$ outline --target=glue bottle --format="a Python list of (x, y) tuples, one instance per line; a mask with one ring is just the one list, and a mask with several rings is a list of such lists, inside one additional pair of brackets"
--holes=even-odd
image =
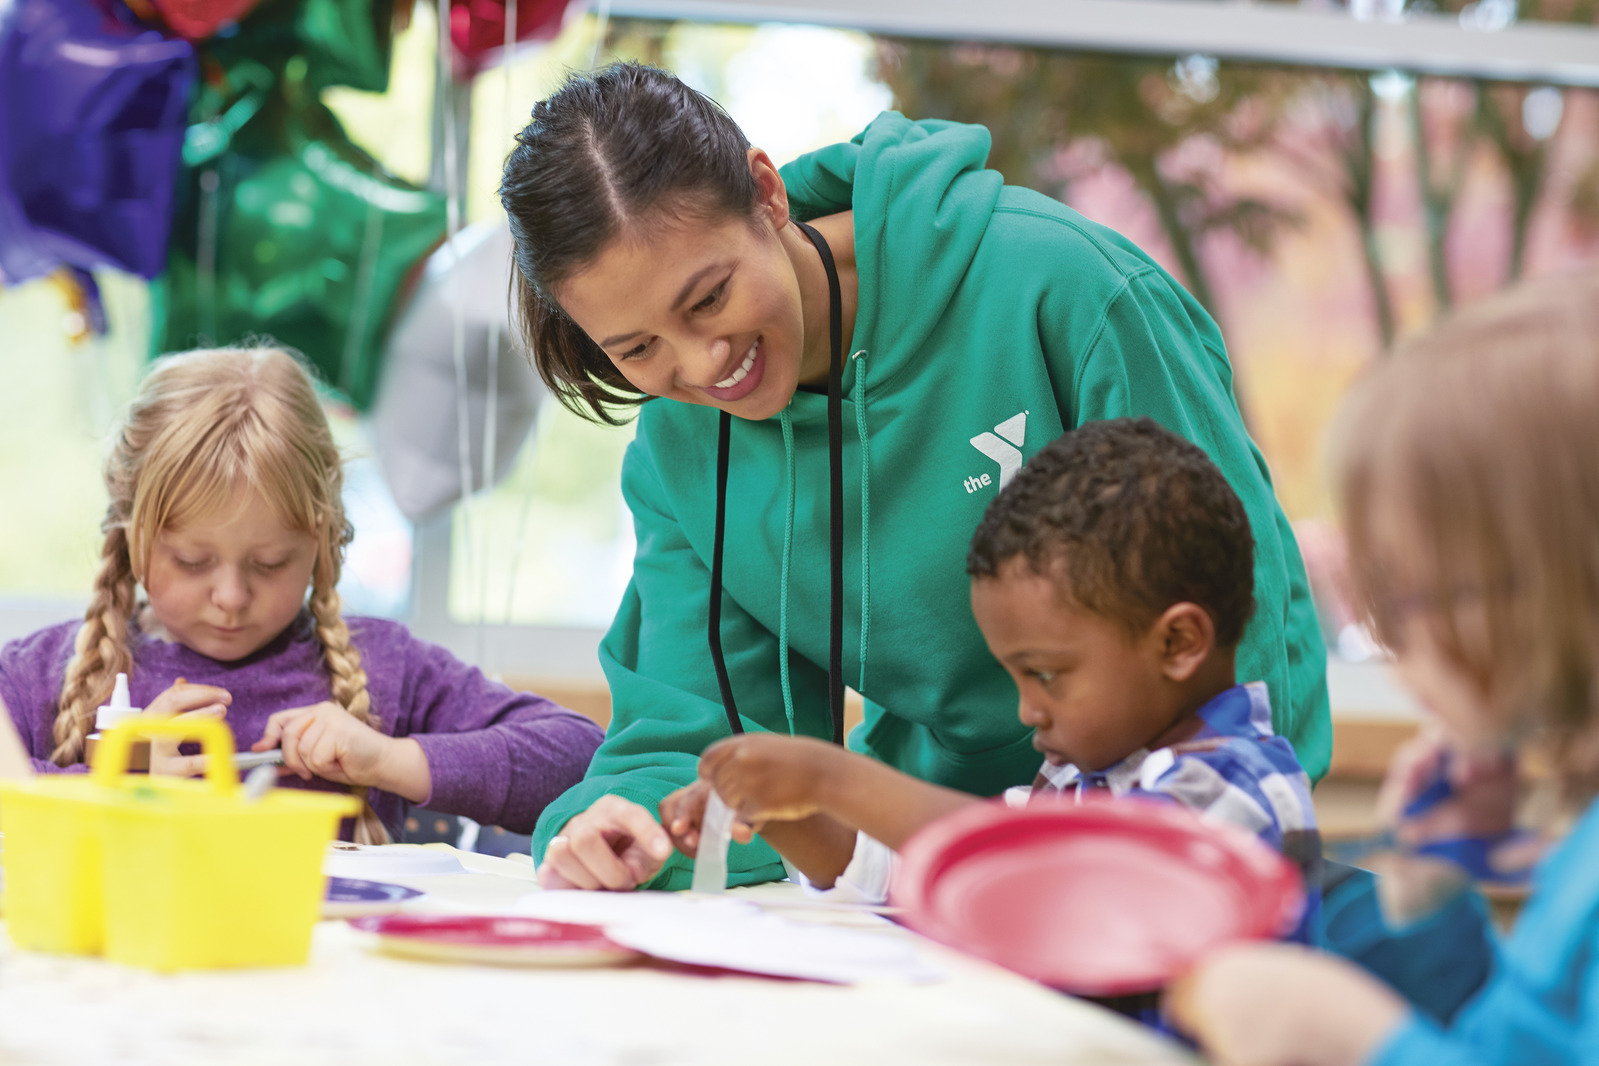
[[(127, 719), (139, 716), (143, 709), (131, 706), (131, 702), (127, 674), (119, 672), (116, 676), (114, 690), (110, 703), (99, 707), (96, 716), (95, 731), (86, 738), (86, 760), (92, 766), (102, 732)], [(147, 740), (136, 740), (130, 751), (128, 769), (132, 770), (149, 771), (149, 745)]]

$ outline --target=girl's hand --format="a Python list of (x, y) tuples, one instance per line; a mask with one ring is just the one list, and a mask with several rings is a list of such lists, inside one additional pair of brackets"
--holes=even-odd
[[(186, 683), (180, 679), (154, 699), (144, 710), (145, 716), (172, 717), (178, 720), (193, 718), (224, 718), (232, 695), (226, 690), (215, 686)], [(195, 776), (204, 772), (207, 757), (201, 755), (183, 755), (179, 753), (180, 740), (165, 738), (151, 738), (149, 773), (176, 776)]]
[(843, 749), (815, 738), (782, 736), (774, 734), (745, 734), (719, 741), (706, 750), (699, 763), (699, 777), (710, 785), (736, 815), (734, 838), (746, 843), (765, 821), (800, 821), (821, 811), (821, 798), (829, 793), (829, 777)]
[[(1542, 857), (1548, 842), (1534, 833), (1512, 833), (1522, 786), (1514, 756), (1504, 752), (1466, 749), (1455, 742), (1436, 724), (1431, 723), (1396, 751), (1376, 801), (1379, 815), (1405, 849), (1420, 849), (1431, 843), (1472, 838), (1492, 842), (1484, 858), (1492, 873), (1512, 877), (1535, 865)], [(1433, 913), (1470, 886), (1471, 876), (1486, 876), (1482, 870), (1457, 866), (1446, 858), (1406, 852), (1373, 857), (1367, 865), (1378, 875), (1377, 896), (1382, 916), (1393, 926), (1407, 925)], [(1441, 779), (1448, 784), (1447, 796), (1410, 815), (1405, 812), (1418, 796)]]
[(279, 711), (269, 717), (261, 738), (251, 747), (256, 752), (282, 747), (285, 770), (309, 781), (313, 776), (344, 784), (377, 788), (397, 794), (415, 803), (424, 802), (431, 793), (431, 776), (425, 754), (415, 739), (391, 737), (363, 723), (338, 704), (327, 700), (316, 705)]
[(1254, 944), (1223, 948), (1169, 986), (1162, 1007), (1168, 1017), (1200, 1043), (1207, 1056), (1222, 1066), (1352, 1066), (1366, 1061), (1407, 1015), (1408, 1008), (1395, 994), (1351, 964), (1335, 957), (1287, 944)]
[(673, 848), (670, 838), (645, 807), (615, 795), (607, 795), (567, 822), (560, 834), (550, 840), (538, 872), (539, 883), (546, 889), (633, 889), (659, 871)]
[[(1393, 828), (1400, 842), (1413, 847), (1435, 840), (1463, 837), (1496, 837), (1512, 830), (1521, 786), (1514, 758), (1507, 753), (1466, 750), (1455, 744), (1441, 728), (1431, 723), (1395, 752), (1377, 799), (1378, 812), (1385, 825)], [(1405, 808), (1441, 775), (1449, 782), (1451, 795), (1410, 817), (1404, 814)]]

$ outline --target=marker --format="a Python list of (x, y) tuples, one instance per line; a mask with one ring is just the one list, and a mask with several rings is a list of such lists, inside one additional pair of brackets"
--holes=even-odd
[(258, 752), (238, 752), (233, 757), (233, 762), (236, 769), (241, 771), (252, 770), (258, 767), (273, 765), (282, 765), (284, 761), (283, 752), (281, 748)]

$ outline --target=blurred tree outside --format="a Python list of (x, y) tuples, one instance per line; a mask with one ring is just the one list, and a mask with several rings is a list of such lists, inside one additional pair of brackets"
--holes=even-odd
[[(1163, 261), (1221, 323), (1238, 368), (1236, 381), (1292, 516), (1324, 515), (1329, 510), (1319, 459), (1321, 435), (1345, 383), (1366, 362), (1452, 306), (1529, 274), (1561, 268), (1599, 252), (1599, 96), (1591, 91), (1424, 76), (1223, 63), (1202, 55), (1167, 59), (1077, 54), (1043, 49), (878, 38), (878, 72), (907, 116), (983, 123), (994, 134), (990, 164), (1010, 181), (1043, 191), (1126, 233)], [(1599, 0), (1528, 0), (1521, 17), (1592, 22), (1599, 14)], [(1477, 18), (1466, 0), (1444, 0), (1431, 10), (1454, 18)]]
[(897, 106), (913, 118), (936, 117), (988, 125), (995, 141), (989, 164), (1011, 181), (1065, 199), (1078, 172), (1110, 165), (1122, 167), (1150, 200), (1176, 262), (1179, 278), (1214, 317), (1223, 318), (1202, 246), (1214, 235), (1225, 234), (1258, 255), (1268, 256), (1277, 233), (1300, 220), (1293, 208), (1275, 199), (1229, 189), (1221, 179), (1225, 160), (1261, 151), (1270, 146), (1281, 108), (1270, 90), (1274, 77), (1268, 69), (1221, 65), (1207, 56), (1188, 56), (1176, 61), (1075, 54), (997, 46), (940, 43), (880, 38), (879, 74), (893, 91)]
[(1377, 215), (1379, 121), (1382, 117), (1381, 102), (1372, 77), (1364, 74), (1327, 72), (1307, 75), (1285, 73), (1279, 76), (1278, 91), (1295, 99), (1291, 121), (1280, 125), (1273, 150), (1325, 195), (1342, 203), (1357, 231), (1375, 326), (1383, 351), (1392, 344), (1398, 328), (1386, 271)]

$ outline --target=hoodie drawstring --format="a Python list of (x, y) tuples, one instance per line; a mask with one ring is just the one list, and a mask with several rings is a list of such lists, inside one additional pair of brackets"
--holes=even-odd
[(834, 743), (843, 744), (843, 520), (842, 417), (842, 299), (840, 282), (830, 247), (820, 232), (797, 219), (796, 224), (809, 239), (818, 253), (827, 277), (829, 292), (829, 312), (830, 360), (827, 397), (827, 419), (829, 448), (830, 520), (829, 556), (830, 560), (829, 677), (828, 687)]
[(781, 563), (780, 606), (780, 679), (785, 713), (790, 735), (796, 735), (794, 708), (790, 678), (788, 628), (788, 612), (789, 578), (792, 553), (793, 531), (796, 500), (796, 478), (793, 428), (790, 409), (786, 406), (780, 415), (785, 452), (786, 515)]
[[(788, 616), (789, 579), (791, 568), (794, 517), (796, 502), (796, 479), (793, 429), (791, 411), (786, 407), (780, 414), (785, 453), (786, 518), (781, 563), (779, 629), (780, 655), (780, 680), (785, 712), (790, 734), (796, 733), (789, 665)], [(869, 481), (870, 477), (869, 444), (866, 417), (866, 353), (864, 349), (850, 356), (857, 366), (856, 425), (861, 455), (860, 493), (861, 501), (861, 555), (860, 670), (858, 692), (864, 692), (869, 634)]]
[(859, 681), (857, 689), (864, 697), (869, 633), (869, 480), (870, 476), (869, 445), (866, 417), (867, 389), (867, 351), (863, 349), (852, 354), (857, 370), (855, 406), (860, 455), (860, 512), (861, 518), (860, 551), (861, 556)]

